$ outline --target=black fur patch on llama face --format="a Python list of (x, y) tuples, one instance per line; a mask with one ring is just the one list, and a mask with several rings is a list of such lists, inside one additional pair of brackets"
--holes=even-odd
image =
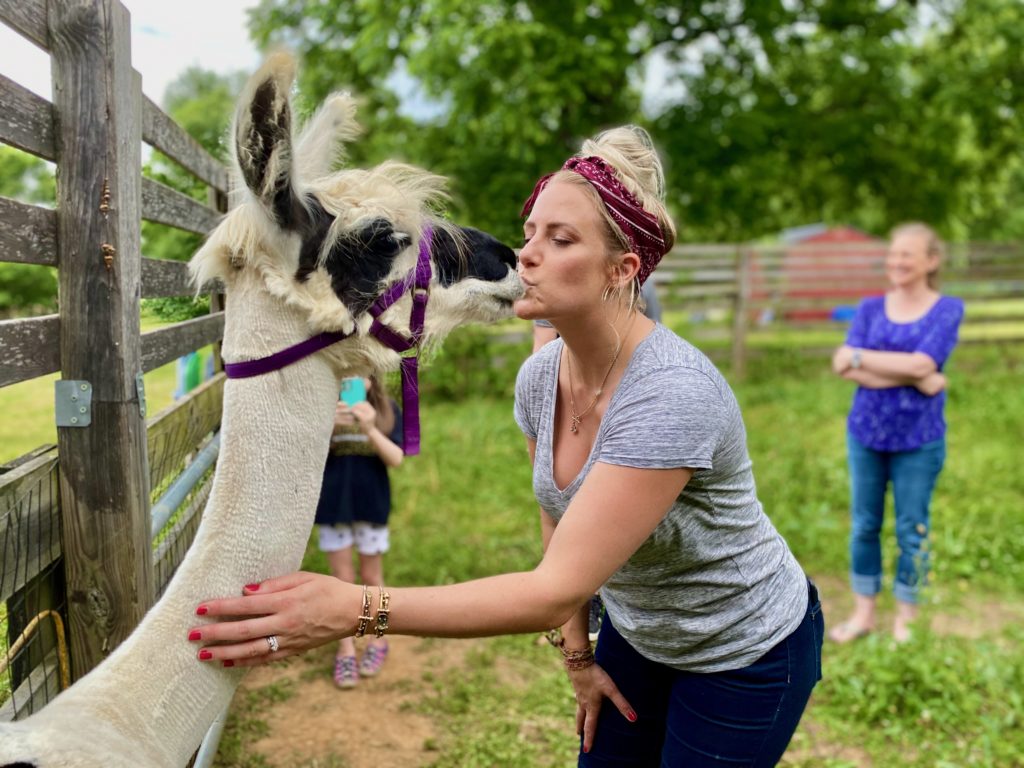
[(473, 228), (465, 227), (461, 229), (465, 242), (461, 254), (450, 234), (440, 229), (434, 232), (432, 242), (432, 253), (438, 280), (443, 286), (448, 287), (461, 280), (471, 278), (492, 282), (496, 282), (505, 279), (510, 268), (515, 269), (516, 257), (512, 249), (487, 233)]
[[(391, 270), (394, 260), (411, 242), (405, 234), (396, 233), (391, 222), (382, 218), (375, 218), (360, 228), (341, 237), (332, 245), (323, 265), (331, 277), (332, 289), (354, 317), (366, 311), (377, 297), (382, 283)], [(307, 197), (306, 204), (308, 220), (300, 232), (302, 241), (296, 278), (303, 282), (316, 269), (324, 243), (334, 219), (314, 197)]]

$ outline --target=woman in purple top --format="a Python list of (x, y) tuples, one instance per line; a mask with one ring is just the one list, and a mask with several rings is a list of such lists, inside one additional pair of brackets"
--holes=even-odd
[(886, 489), (892, 482), (898, 550), (894, 586), (897, 603), (894, 634), (897, 641), (906, 641), (917, 612), (918, 595), (928, 570), (929, 505), (933, 489), (945, 458), (945, 378), (941, 369), (955, 346), (964, 308), (961, 299), (941, 295), (934, 286), (944, 247), (932, 229), (922, 223), (907, 223), (894, 229), (885, 265), (891, 288), (884, 296), (865, 299), (859, 306), (844, 344), (836, 350), (832, 362), (834, 372), (858, 385), (848, 419), (848, 458), (851, 476), (851, 584), (856, 605), (850, 618), (830, 631), (830, 638), (841, 644), (866, 635), (875, 628), (876, 597), (883, 583), (880, 538)]

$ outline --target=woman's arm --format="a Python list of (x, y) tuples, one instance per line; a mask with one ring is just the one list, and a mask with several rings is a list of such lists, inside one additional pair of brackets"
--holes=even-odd
[(834, 372), (842, 376), (853, 367), (854, 358), (859, 356), (859, 368), (853, 370), (860, 370), (897, 380), (903, 385), (913, 385), (919, 380), (937, 371), (936, 361), (928, 354), (921, 352), (903, 353), (857, 348), (843, 345), (835, 351), (832, 362)]
[[(690, 469), (651, 470), (597, 463), (551, 535), (542, 562), (532, 571), (509, 573), (449, 586), (390, 589), (390, 630), (399, 634), (448, 637), (469, 637), (544, 631), (566, 623), (602, 584), (632, 555), (659, 523), (692, 474)], [(285, 657), (354, 633), (362, 602), (362, 588), (326, 575), (298, 573), (247, 587), (243, 597), (208, 601), (200, 607), (200, 615), (229, 620), (193, 628), (190, 638), (203, 644), (204, 660), (252, 664)], [(265, 636), (277, 635), (281, 650), (268, 656)]]
[[(948, 384), (945, 376), (936, 370), (915, 379), (909, 379), (903, 376), (878, 373), (866, 368), (863, 365), (859, 368), (848, 367), (839, 374), (843, 378), (868, 389), (884, 389), (902, 386), (913, 386), (927, 396), (933, 396), (944, 390)], [(836, 358), (833, 362), (833, 368), (836, 369)], [(879, 353), (883, 354), (904, 354), (902, 353)]]

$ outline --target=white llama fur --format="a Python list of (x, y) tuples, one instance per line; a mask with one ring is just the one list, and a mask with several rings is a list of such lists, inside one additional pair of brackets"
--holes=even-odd
[[(295, 142), (294, 159), (291, 140), (275, 145), (269, 155), (263, 189), (250, 190), (241, 182), (233, 194), (235, 205), (196, 255), (190, 265), (198, 286), (215, 277), (224, 281), (228, 298), (223, 354), (229, 362), (269, 355), (322, 330), (357, 331), (351, 338), (281, 370), (254, 378), (229, 380), (225, 386), (220, 455), (209, 500), (194, 545), (160, 601), (110, 657), (39, 712), (23, 720), (0, 725), (0, 766), (47, 768), (183, 768), (216, 716), (229, 704), (243, 671), (197, 661), (197, 647), (186, 639), (187, 628), (200, 622), (194, 611), (202, 599), (238, 594), (242, 585), (289, 573), (299, 566), (315, 511), (340, 379), (351, 372), (397, 367), (399, 357), (366, 334), (371, 321), (365, 312), (355, 318), (333, 291), (330, 276), (319, 265), (304, 282), (296, 279), (301, 236), (279, 228), (265, 205), (282, 173), (298, 191), (312, 194), (335, 219), (325, 243), (377, 218), (387, 219), (406, 241), (385, 282), (405, 274), (415, 264), (418, 237), (442, 195), (442, 178), (408, 166), (390, 162), (371, 170), (330, 171), (344, 141), (356, 136), (353, 99), (340, 93), (329, 98)], [(502, 319), (523, 289), (513, 270), (501, 280), (464, 279), (447, 286), (431, 282), (426, 332), (438, 339), (460, 323)], [(239, 101), (235, 125), (236, 159), (258, 161), (259, 148), (244, 143), (251, 122), (248, 108), (258, 87), (272, 85), (275, 109), (285, 109), (296, 66), (289, 56), (277, 53), (250, 80)], [(406, 333), (411, 300), (407, 295), (381, 318), (397, 331)]]

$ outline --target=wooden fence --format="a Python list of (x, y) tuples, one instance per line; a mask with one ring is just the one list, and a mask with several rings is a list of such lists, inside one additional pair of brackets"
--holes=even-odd
[[(209, 232), (225, 209), (228, 171), (142, 93), (140, 75), (132, 68), (129, 13), (117, 0), (0, 0), (0, 20), (51, 56), (53, 104), (0, 74), (0, 141), (57, 164), (57, 202), (54, 210), (0, 198), (0, 261), (56, 267), (59, 275), (59, 314), (0, 321), (0, 387), (60, 371), (55, 400), (58, 446), (33, 452), (0, 469), (0, 627), (6, 613), (7, 637), (0, 640), (0, 719), (12, 719), (35, 710), (55, 694), (62, 672), (60, 639), (66, 634), (72, 681), (94, 667), (130, 633), (163, 586), (190, 541), (205, 485), (192, 492), (154, 550), (150, 513), (152, 495), (187, 464), (219, 424), (222, 375), (147, 423), (142, 374), (222, 338), (224, 320), (218, 296), (208, 316), (140, 334), (140, 298), (191, 295), (186, 263), (142, 257), (140, 237), (142, 219), (197, 233)], [(207, 205), (142, 176), (142, 142), (163, 153), (209, 186)]]
[[(817, 243), (802, 245), (718, 244), (678, 246), (664, 258), (653, 276), (663, 309), (683, 313), (693, 338), (710, 343), (723, 340), (728, 344), (734, 375), (742, 375), (752, 343), (768, 346), (773, 338), (814, 348), (822, 347), (819, 339), (838, 340), (860, 298), (883, 293), (886, 285), (884, 263), (887, 246), (883, 241), (851, 243)], [(1001, 339), (1024, 340), (1024, 244), (952, 244), (940, 271), (941, 290), (964, 298), (967, 307), (961, 337), (968, 342)]]

